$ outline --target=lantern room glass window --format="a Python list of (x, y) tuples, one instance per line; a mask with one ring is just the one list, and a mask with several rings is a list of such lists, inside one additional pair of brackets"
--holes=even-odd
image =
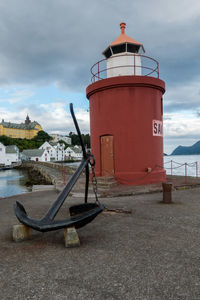
[(139, 52), (140, 46), (138, 45), (127, 43), (127, 52), (134, 53), (138, 53)]
[(126, 52), (126, 44), (125, 43), (123, 44), (112, 46), (112, 48), (113, 54), (117, 54), (121, 53)]
[(109, 48), (103, 53), (107, 59), (108, 58), (112, 55), (111, 49)]

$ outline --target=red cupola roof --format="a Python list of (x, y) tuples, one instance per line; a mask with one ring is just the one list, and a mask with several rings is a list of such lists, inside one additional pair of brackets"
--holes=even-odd
[(126, 23), (122, 22), (120, 25), (121, 31), (121, 35), (110, 44), (110, 46), (116, 45), (128, 42), (129, 43), (130, 43), (142, 46), (143, 47), (142, 43), (141, 43), (137, 41), (125, 34), (125, 31)]
[[(118, 45), (129, 44), (135, 45), (138, 49), (138, 52), (141, 47), (144, 53), (145, 51), (143, 45), (143, 44), (137, 41), (125, 34), (125, 31), (126, 23), (123, 22), (120, 24), (121, 32), (120, 36), (113, 41), (106, 49), (103, 53), (103, 55), (105, 55), (108, 59), (108, 49), (114, 47)], [(129, 51), (132, 52), (134, 51)]]

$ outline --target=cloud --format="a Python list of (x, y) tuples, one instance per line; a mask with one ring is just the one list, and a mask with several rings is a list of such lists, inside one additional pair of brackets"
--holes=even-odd
[[(126, 34), (143, 43), (146, 50), (146, 54), (158, 60), (160, 67), (160, 78), (166, 82), (166, 93), (164, 97), (164, 109), (165, 139), (174, 139), (194, 137), (198, 137), (200, 108), (199, 102), (200, 92), (200, 62), (199, 58), (200, 40), (199, 36), (200, 18), (200, 2), (193, 0), (162, 1), (156, 0), (143, 0), (137, 1), (127, 0), (123, 2), (119, 0), (102, 1), (86, 0), (67, 1), (63, 0), (43, 0), (39, 1), (31, 0), (8, 0), (0, 2), (0, 117), (13, 122), (23, 122), (28, 112), (32, 120), (37, 120), (48, 132), (67, 132), (75, 130), (70, 116), (66, 108), (66, 101), (62, 101), (64, 95), (59, 102), (55, 92), (49, 101), (37, 96), (36, 88), (56, 86), (57, 90), (79, 92), (85, 93), (85, 89), (90, 82), (90, 68), (94, 63), (103, 58), (102, 51), (120, 34), (119, 23), (124, 20), (127, 24)], [(76, 112), (82, 131), (89, 132), (89, 117), (86, 111), (80, 109), (81, 103), (73, 99), (76, 105)], [(190, 113), (189, 117), (186, 112)]]
[(28, 100), (35, 95), (34, 91), (30, 89), (18, 88), (12, 88), (8, 91), (9, 90), (2, 91), (2, 88), (0, 91), (1, 92), (0, 99), (0, 104), (3, 103), (15, 104), (18, 103), (23, 102)]
[[(39, 108), (40, 109), (40, 113), (38, 115), (38, 109), (37, 111), (36, 109), (37, 113), (36, 115), (32, 106), (30, 112), (32, 116), (32, 118), (36, 119), (42, 126), (44, 130), (50, 133), (54, 133), (67, 134), (71, 131), (76, 133), (76, 131), (71, 115), (66, 109), (66, 103), (63, 101), (59, 101), (48, 104), (41, 104)], [(77, 120), (82, 133), (88, 133), (89, 131), (89, 114), (86, 110), (78, 109), (74, 109)]]
[(190, 113), (192, 114), (174, 113), (172, 113), (167, 115), (172, 116), (164, 120), (164, 134), (165, 138), (182, 138), (180, 139), (187, 138), (194, 138), (199, 139), (200, 135), (200, 119), (195, 116), (197, 115)]
[(196, 78), (195, 79), (195, 80), (188, 81), (187, 83), (181, 83), (175, 84), (166, 88), (166, 93), (164, 96), (164, 110), (167, 114), (169, 112), (182, 111), (186, 111), (191, 110), (195, 111), (200, 109), (200, 76)]
[[(25, 106), (20, 106), (20, 110), (12, 112), (4, 108), (0, 108), (0, 114), (2, 118), (6, 121), (14, 122), (15, 123), (19, 123), (24, 122), (27, 113), (32, 121), (37, 121), (44, 128), (42, 129), (50, 133), (57, 133), (67, 135), (71, 131), (76, 133), (76, 130), (72, 118), (70, 114), (66, 108), (66, 103), (63, 101), (58, 101), (48, 104), (41, 104), (39, 107), (33, 104)], [(82, 133), (88, 133), (90, 125), (89, 124), (89, 113), (87, 110), (79, 109), (74, 108), (74, 111)]]
[(61, 0), (28, 1), (24, 0), (8, 0), (0, 2), (0, 85), (5, 86), (15, 84), (25, 84), (46, 85), (55, 83), (61, 88), (65, 89), (80, 90), (86, 87), (90, 81), (90, 68), (97, 60), (102, 58), (101, 53), (120, 33), (119, 24), (122, 20), (127, 22), (127, 34), (144, 43), (147, 52), (159, 60), (161, 68), (161, 74), (169, 83), (175, 79), (179, 81), (184, 80), (199, 73), (199, 50), (200, 42), (198, 30), (200, 20), (199, 16), (200, 6), (197, 1), (175, 1), (170, 0), (164, 3), (157, 0), (135, 2), (128, 0), (124, 3), (118, 0), (100, 1), (87, 0), (83, 2), (79, 0), (72, 2)]
[(190, 146), (194, 144), (196, 142), (200, 140), (200, 120), (197, 116), (195, 112), (194, 113), (190, 112), (171, 112), (166, 114), (166, 117), (163, 122), (164, 126), (164, 151), (169, 154), (178, 146), (180, 145), (185, 146)]

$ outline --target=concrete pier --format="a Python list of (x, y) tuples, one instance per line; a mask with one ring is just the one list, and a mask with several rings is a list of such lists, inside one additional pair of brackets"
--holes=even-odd
[[(132, 211), (132, 214), (120, 213), (102, 213), (93, 222), (78, 230), (82, 246), (75, 248), (64, 248), (63, 229), (52, 232), (42, 233), (34, 231), (30, 239), (19, 243), (14, 243), (12, 239), (12, 227), (17, 221), (13, 209), (13, 204), (17, 200), (22, 203), (31, 217), (40, 219), (47, 210), (57, 196), (57, 191), (38, 192), (20, 195), (0, 200), (0, 263), (0, 287), (2, 300), (13, 299), (116, 299), (128, 300), (133, 299), (153, 299), (157, 300), (180, 299), (200, 299), (199, 262), (199, 256), (200, 242), (199, 238), (200, 210), (200, 188), (173, 191), (173, 205), (165, 205), (161, 203), (163, 196), (161, 192), (114, 198), (102, 198), (101, 202), (111, 209), (121, 208)], [(69, 206), (83, 202), (83, 198), (69, 198), (64, 204), (57, 218), (66, 218)]]
[[(145, 185), (129, 186), (119, 184), (115, 181), (114, 177), (101, 177), (97, 178), (98, 186), (98, 195), (103, 198), (105, 197), (132, 196), (145, 193), (159, 192), (163, 191), (162, 183), (157, 183)], [(65, 167), (66, 174), (63, 177), (63, 168), (61, 164), (52, 163), (29, 162), (24, 163), (24, 167), (29, 168), (33, 168), (41, 174), (47, 181), (52, 183), (52, 186), (44, 185), (46, 186), (37, 186), (33, 187), (33, 190), (51, 189), (55, 188), (58, 192), (62, 191), (66, 183), (74, 172), (74, 170), (69, 167)], [(200, 187), (200, 178), (191, 177), (187, 177), (187, 181), (184, 176), (173, 176), (167, 175), (167, 181), (171, 182), (174, 190), (181, 189), (188, 189), (196, 187)], [(85, 185), (85, 175), (81, 173), (81, 175), (70, 193), (74, 197), (80, 197), (81, 194), (84, 193)], [(93, 188), (90, 180), (89, 189), (89, 198), (94, 197)]]

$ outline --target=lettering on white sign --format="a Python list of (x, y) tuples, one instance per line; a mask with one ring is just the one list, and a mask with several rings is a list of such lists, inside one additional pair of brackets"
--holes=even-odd
[(162, 121), (157, 120), (153, 120), (153, 129), (152, 127), (153, 131), (153, 136), (163, 136), (163, 126)]

